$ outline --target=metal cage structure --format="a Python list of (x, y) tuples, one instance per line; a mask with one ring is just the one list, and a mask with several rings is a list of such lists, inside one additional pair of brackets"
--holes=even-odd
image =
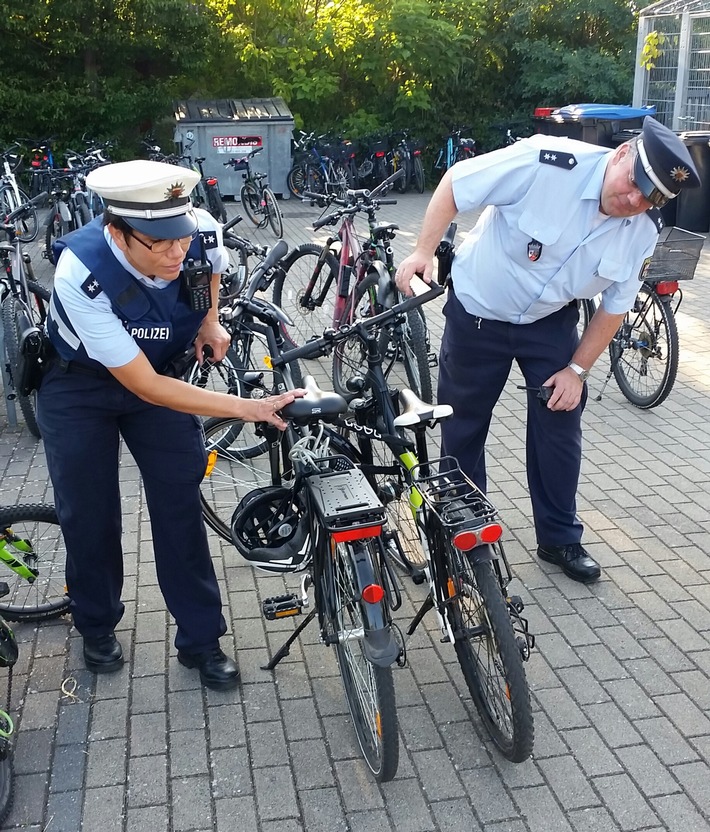
[[(710, 129), (710, 0), (662, 0), (641, 10), (639, 16), (637, 55), (633, 102), (634, 106), (655, 105), (657, 113), (656, 118), (674, 131), (694, 131)], [(647, 35), (655, 31), (664, 37), (659, 47), (661, 53), (650, 70), (641, 66), (640, 59)]]

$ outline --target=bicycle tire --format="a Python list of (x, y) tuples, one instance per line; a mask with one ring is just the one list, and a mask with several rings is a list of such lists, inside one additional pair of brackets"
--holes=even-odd
[[(367, 370), (367, 356), (366, 347), (358, 336), (354, 335), (334, 346), (332, 354), (332, 369), (334, 390), (350, 400), (355, 395), (348, 387), (347, 381), (356, 376), (365, 377)], [(337, 329), (356, 320), (354, 319), (371, 317), (377, 313), (374, 296), (376, 286), (365, 280), (361, 280), (354, 286), (349, 295), (342, 315), (336, 326)]]
[(365, 616), (361, 613), (361, 599), (353, 573), (354, 569), (350, 547), (357, 545), (368, 548), (373, 569), (378, 560), (372, 549), (372, 541), (363, 541), (359, 544), (337, 544), (328, 563), (332, 578), (332, 590), (329, 608), (330, 625), (335, 636), (335, 648), (346, 698), (359, 744), (367, 765), (377, 782), (387, 782), (395, 776), (399, 760), (398, 726), (395, 694), (391, 667), (377, 666), (368, 661), (363, 651), (361, 638), (340, 639), (336, 636), (344, 632), (352, 632), (362, 628)]
[[(12, 294), (8, 294), (2, 305), (2, 317), (5, 346), (5, 350), (13, 379), (17, 377), (20, 356), (19, 335), (17, 331), (16, 318), (18, 301)], [(41, 439), (41, 432), (37, 422), (36, 414), (37, 400), (37, 392), (33, 391), (30, 395), (26, 396), (15, 390), (16, 396), (28, 430), (37, 439)]]
[(596, 311), (596, 305), (594, 299), (579, 299), (579, 313), (578, 332), (580, 339), (588, 327), (590, 322)]
[(268, 223), (278, 239), (283, 238), (283, 220), (281, 212), (275, 196), (270, 188), (265, 188), (263, 192), (264, 202), (264, 209)]
[(295, 165), (290, 170), (287, 176), (287, 186), (290, 193), (296, 198), (300, 198), (302, 194), (307, 188), (307, 174), (305, 165)]
[[(284, 335), (288, 342), (295, 347), (305, 344), (314, 335), (320, 336), (325, 328), (332, 326), (335, 307), (337, 276), (339, 268), (338, 262), (332, 253), (315, 244), (307, 243), (297, 247), (284, 259), (283, 270), (274, 281), (272, 296), (273, 303), (283, 310), (292, 322), (292, 326), (283, 326)], [(311, 280), (313, 285), (308, 302), (303, 302)], [(322, 303), (318, 304), (312, 298), (319, 299), (323, 293)]]
[[(35, 206), (32, 206), (27, 215), (14, 221), (18, 239), (25, 244), (34, 241), (38, 235), (39, 229), (37, 210)], [(23, 189), (18, 188), (18, 192), (20, 201), (18, 202), (14, 189), (10, 186), (5, 186), (0, 191), (0, 212), (6, 215), (17, 209), (22, 204), (29, 202), (29, 197)]]
[[(404, 321), (397, 324), (395, 329), (384, 329), (381, 336), (380, 345), (381, 350), (384, 356), (388, 348), (395, 347), (397, 351), (397, 357), (402, 361), (409, 387), (419, 398), (428, 403), (433, 403), (433, 389), (427, 349), (427, 330), (423, 310), (419, 309), (414, 309), (407, 312)], [(391, 342), (394, 336), (396, 343)]]
[(207, 472), (201, 484), (201, 503), (204, 520), (219, 536), (231, 543), (231, 519), (235, 509), (243, 497), (256, 488), (271, 485), (271, 476), (269, 471), (268, 456), (255, 457), (249, 453), (261, 440), (255, 433), (255, 425), (236, 419), (215, 418), (205, 421), (203, 428), (209, 458)]
[(404, 170), (404, 174), (395, 184), (395, 188), (397, 192), (404, 193), (408, 190), (411, 178), (411, 166), (410, 159), (402, 153), (395, 151), (393, 159), (397, 161), (393, 167), (393, 172), (400, 169)]
[(246, 182), (242, 187), (240, 191), (240, 199), (244, 212), (249, 220), (257, 227), (261, 227), (266, 221), (265, 217), (260, 216), (263, 212), (261, 206), (261, 195), (252, 183)]
[(420, 156), (415, 156), (413, 162), (413, 175), (416, 191), (421, 195), (425, 189), (425, 176), (424, 167)]
[(80, 194), (78, 195), (75, 204), (73, 205), (74, 227), (79, 228), (87, 224), (91, 221), (91, 217), (88, 205)]
[[(39, 621), (56, 617), (68, 611), (70, 602), (65, 584), (66, 551), (63, 537), (54, 506), (39, 504), (27, 504), (0, 508), (0, 538), (4, 536), (5, 529), (11, 527), (14, 534), (24, 541), (30, 541), (33, 554), (29, 558), (26, 551), (18, 550), (26, 562), (32, 561), (32, 565), (40, 572), (32, 584), (8, 568), (4, 570), (2, 578), (10, 588), (10, 592), (0, 599), (0, 615), (10, 621)], [(12, 546), (11, 542), (5, 539), (5, 546)]]
[(246, 250), (243, 246), (230, 243), (226, 241), (230, 263), (227, 269), (221, 276), (218, 306), (222, 307), (238, 296), (245, 286), (248, 274), (248, 255)]
[(447, 543), (449, 570), (447, 615), (455, 636), (455, 652), (471, 696), (486, 729), (497, 748), (510, 762), (522, 762), (531, 755), (534, 739), (534, 727), (530, 696), (521, 653), (500, 584), (490, 562), (471, 562), (468, 556)]
[(0, 760), (0, 824), (2, 824), (8, 816), (12, 807), (14, 799), (14, 768), (12, 758), (12, 752), (10, 749), (4, 759)]
[(636, 344), (641, 343), (645, 346), (620, 347), (618, 333), (608, 347), (614, 376), (622, 393), (630, 403), (641, 409), (650, 409), (662, 403), (670, 394), (677, 375), (679, 358), (679, 338), (676, 320), (669, 300), (663, 301), (655, 291), (646, 284), (641, 284), (633, 310), (627, 314), (619, 332), (626, 331), (623, 341), (630, 339)]
[(221, 195), (216, 186), (209, 186), (206, 190), (208, 199), (209, 212), (214, 218), (224, 225), (227, 221), (227, 215)]
[(66, 222), (61, 217), (59, 211), (54, 211), (50, 216), (46, 226), (45, 237), (45, 255), (47, 259), (52, 265), (56, 266), (52, 245), (53, 241), (62, 237), (70, 230)]

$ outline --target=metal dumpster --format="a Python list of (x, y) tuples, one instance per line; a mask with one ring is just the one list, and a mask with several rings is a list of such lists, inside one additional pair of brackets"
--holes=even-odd
[(175, 103), (176, 124), (174, 140), (183, 153), (206, 158), (203, 166), (205, 174), (217, 176), (222, 195), (238, 197), (242, 184), (242, 173), (224, 166), (224, 162), (235, 157), (242, 157), (258, 146), (265, 150), (255, 157), (252, 164), (254, 171), (267, 174), (270, 187), (279, 196), (290, 198), (286, 182), (291, 163), (291, 138), (294, 126), (293, 116), (282, 98), (261, 99), (185, 100)]

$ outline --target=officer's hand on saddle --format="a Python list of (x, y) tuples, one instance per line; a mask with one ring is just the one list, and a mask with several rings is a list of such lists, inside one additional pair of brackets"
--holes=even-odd
[(285, 393), (260, 399), (250, 399), (235, 397), (240, 404), (240, 412), (237, 417), (250, 422), (264, 422), (272, 424), (282, 431), (286, 429), (287, 423), (280, 415), (281, 410), (296, 399), (304, 396), (306, 392), (302, 387)]

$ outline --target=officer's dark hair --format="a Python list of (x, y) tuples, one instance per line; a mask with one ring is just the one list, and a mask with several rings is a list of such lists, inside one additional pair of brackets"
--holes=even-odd
[(121, 217), (111, 212), (110, 209), (105, 209), (103, 216), (103, 225), (106, 226), (110, 225), (125, 235), (130, 235), (132, 231), (131, 226)]

